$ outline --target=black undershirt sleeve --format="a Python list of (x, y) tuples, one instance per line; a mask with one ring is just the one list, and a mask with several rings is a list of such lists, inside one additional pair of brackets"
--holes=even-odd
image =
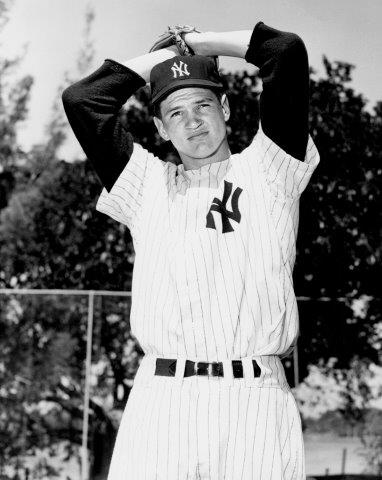
[(126, 165), (133, 151), (133, 140), (131, 134), (125, 129), (120, 120), (119, 113), (125, 101), (141, 87), (145, 85), (144, 79), (130, 69), (108, 58), (100, 68), (85, 78), (65, 89), (62, 95), (62, 99), (65, 111), (70, 124), (81, 146), (88, 158), (92, 163), (102, 183), (109, 192)]
[(246, 61), (255, 65), (259, 68), (259, 74), (263, 83), (263, 90), (260, 96), (260, 118), (263, 131), (270, 138), (280, 147), (288, 153), (299, 160), (304, 160), (308, 139), (309, 85), (309, 69), (308, 58), (305, 46), (300, 37), (295, 34), (280, 31), (259, 22), (255, 27), (251, 37), (249, 47), (245, 56)]

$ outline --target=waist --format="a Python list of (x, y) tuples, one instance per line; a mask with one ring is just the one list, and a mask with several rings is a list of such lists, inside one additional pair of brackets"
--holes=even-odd
[[(265, 355), (240, 358), (225, 358), (208, 362), (204, 359), (190, 359), (173, 355), (167, 355), (163, 357), (149, 354), (143, 357), (134, 380), (134, 386), (147, 386), (164, 383), (181, 386), (185, 383), (193, 382), (199, 385), (205, 382), (219, 386), (224, 386), (268, 387), (289, 388), (286, 378), (284, 368), (279, 356), (275, 355)], [(169, 371), (168, 375), (163, 375), (164, 371)], [(239, 370), (240, 374), (236, 375)]]

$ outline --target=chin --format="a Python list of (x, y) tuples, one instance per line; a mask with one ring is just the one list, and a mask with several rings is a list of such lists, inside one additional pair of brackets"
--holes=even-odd
[(203, 153), (205, 152), (201, 152), (199, 153), (194, 153), (191, 155), (188, 156), (196, 160), (205, 160), (213, 156), (213, 152), (209, 152)]
[(187, 155), (191, 158), (198, 159), (202, 160), (212, 156), (216, 153), (217, 149), (216, 148), (212, 148), (209, 146), (203, 146), (199, 145), (199, 146), (188, 152), (187, 151)]

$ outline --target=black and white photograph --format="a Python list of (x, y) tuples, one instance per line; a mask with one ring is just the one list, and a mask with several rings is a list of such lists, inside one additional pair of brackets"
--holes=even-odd
[(378, 0), (238, 0), (160, 0), (0, 0), (0, 480), (382, 480), (382, 2)]

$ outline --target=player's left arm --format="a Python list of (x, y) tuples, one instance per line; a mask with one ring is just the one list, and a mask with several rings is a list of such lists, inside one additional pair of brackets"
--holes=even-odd
[(260, 99), (260, 118), (263, 131), (271, 140), (293, 157), (303, 161), (305, 156), (308, 139), (309, 81), (309, 68), (307, 52), (304, 43), (298, 35), (277, 30), (260, 22), (252, 30), (221, 32), (190, 33), (185, 35), (185, 40), (197, 54), (206, 55), (218, 55), (240, 57), (255, 65), (259, 68), (259, 75), (263, 82), (263, 89)]

